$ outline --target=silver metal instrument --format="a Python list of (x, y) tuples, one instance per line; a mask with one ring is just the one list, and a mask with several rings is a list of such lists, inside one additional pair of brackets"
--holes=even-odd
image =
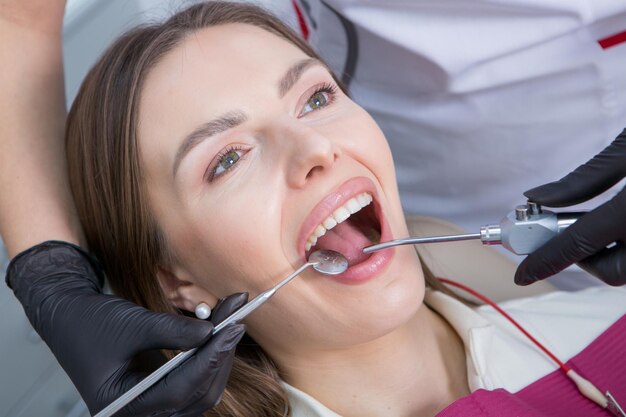
[(370, 246), (363, 249), (364, 254), (395, 246), (413, 244), (449, 242), (478, 239), (485, 245), (501, 245), (513, 253), (520, 255), (528, 254), (533, 252), (572, 224), (586, 212), (568, 212), (558, 213), (542, 209), (540, 205), (530, 201), (526, 204), (518, 206), (501, 220), (499, 224), (482, 226), (479, 233), (399, 239)]
[(322, 249), (314, 252), (309, 256), (309, 262), (314, 262), (313, 268), (317, 271), (327, 275), (336, 275), (345, 272), (349, 266), (347, 259), (341, 254), (335, 251)]
[(617, 402), (617, 401), (610, 392), (606, 391), (604, 394), (607, 400), (607, 404), (606, 408), (615, 416), (620, 417), (626, 417), (626, 412)]
[(615, 399), (613, 395), (608, 391), (606, 391), (605, 396), (607, 400), (607, 407), (606, 407), (614, 416), (621, 417), (626, 417), (626, 413), (624, 410)]
[[(316, 271), (328, 275), (335, 275), (344, 272), (348, 267), (348, 262), (342, 254), (331, 250), (320, 250), (311, 254), (308, 261), (273, 287), (261, 293), (213, 328), (212, 334), (216, 334), (228, 325), (239, 321), (243, 319), (266, 302), (281, 288), (309, 267), (313, 267)], [(153, 372), (94, 416), (95, 417), (110, 417), (162, 378), (195, 353), (198, 348), (194, 348), (180, 353)]]

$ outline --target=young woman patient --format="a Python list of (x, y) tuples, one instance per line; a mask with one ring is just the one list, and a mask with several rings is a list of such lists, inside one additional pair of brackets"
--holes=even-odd
[[(276, 19), (251, 6), (211, 2), (185, 10), (162, 24), (136, 29), (119, 39), (89, 73), (71, 110), (67, 130), (68, 159), (72, 188), (90, 248), (102, 263), (116, 293), (152, 309), (193, 311), (200, 302), (214, 306), (221, 297), (245, 290), (256, 296), (301, 265), (313, 248), (330, 248), (345, 254), (352, 265), (346, 273), (332, 278), (309, 270), (282, 289), (270, 302), (246, 319), (249, 338), (239, 346), (230, 383), (220, 405), (207, 415), (266, 416), (432, 416), (455, 400), (479, 388), (506, 388), (514, 392), (554, 369), (550, 362), (484, 308), (477, 312), (444, 293), (425, 289), (441, 285), (425, 273), (413, 248), (405, 246), (365, 256), (359, 250), (370, 243), (408, 235), (396, 184), (392, 158), (385, 138), (371, 117), (348, 97), (322, 60), (301, 40)], [(546, 338), (569, 341), (559, 348), (564, 360), (575, 354), (623, 314), (624, 291), (618, 290), (600, 297), (609, 311), (589, 313), (590, 328), (578, 336), (570, 329), (561, 329)], [(493, 321), (504, 329), (489, 336), (495, 363), (482, 359), (475, 329), (493, 328)], [(546, 319), (535, 327), (548, 333), (550, 320)], [(575, 302), (589, 302), (593, 289)]]

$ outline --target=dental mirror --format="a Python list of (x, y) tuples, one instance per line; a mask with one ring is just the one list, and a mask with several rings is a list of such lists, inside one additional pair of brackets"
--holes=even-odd
[(328, 275), (335, 275), (340, 274), (346, 271), (349, 265), (347, 260), (341, 253), (331, 250), (317, 250), (309, 256), (308, 262), (314, 263), (313, 268), (319, 272)]

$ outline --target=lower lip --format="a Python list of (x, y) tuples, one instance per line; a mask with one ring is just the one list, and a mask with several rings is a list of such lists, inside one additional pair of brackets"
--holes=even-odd
[(354, 266), (348, 268), (344, 273), (336, 275), (328, 275), (327, 277), (345, 284), (360, 284), (371, 280), (380, 275), (387, 267), (392, 260), (395, 253), (394, 247), (378, 252), (376, 252), (366, 261)]
[[(324, 275), (327, 277), (345, 284), (360, 284), (372, 280), (381, 274), (388, 266), (391, 262), (395, 254), (395, 247), (390, 248), (375, 252), (365, 261), (353, 266), (349, 267), (344, 273), (336, 275)], [(381, 242), (392, 240), (390, 229), (386, 219), (382, 219), (381, 223)], [(378, 217), (382, 218), (382, 213), (379, 206), (377, 206), (378, 213)]]

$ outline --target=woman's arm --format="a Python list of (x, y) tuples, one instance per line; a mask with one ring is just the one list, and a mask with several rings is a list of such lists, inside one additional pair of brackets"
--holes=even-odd
[(65, 103), (62, 58), (62, 22), (66, 0), (0, 0), (0, 62), (4, 63), (0, 82), (0, 113), (2, 117), (0, 128), (0, 231), (10, 257), (36, 244), (53, 239), (81, 243), (82, 234), (70, 193), (66, 169), (64, 143)]

